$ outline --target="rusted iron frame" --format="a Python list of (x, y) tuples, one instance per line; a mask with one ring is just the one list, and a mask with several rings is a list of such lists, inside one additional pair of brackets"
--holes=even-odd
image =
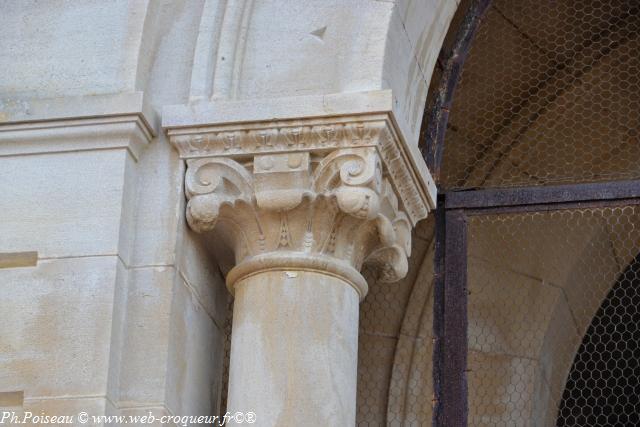
[[(467, 340), (466, 241), (466, 221), (463, 210), (447, 210), (444, 195), (439, 201), (436, 213), (436, 239), (434, 293), (434, 348), (433, 355), (434, 401), (433, 426), (466, 426), (468, 409), (467, 400), (466, 362), (467, 354)], [(421, 149), (423, 157), (437, 182), (439, 178), (444, 144), (444, 138), (454, 92), (475, 33), (480, 21), (492, 0), (473, 0), (465, 14), (452, 48), (445, 62), (440, 85), (437, 91), (436, 98), (427, 123), (426, 140)]]
[(472, 211), (485, 212), (489, 210), (495, 211), (537, 211), (558, 209), (563, 206), (569, 206), (573, 208), (585, 207), (594, 203), (603, 203), (617, 201), (628, 203), (640, 198), (640, 180), (622, 181), (546, 186), (458, 191), (448, 192), (446, 198), (446, 209), (463, 209), (468, 212)]
[(467, 287), (467, 232), (465, 211), (461, 209), (448, 210), (442, 196), (436, 212), (436, 238), (434, 296), (434, 350), (433, 354), (434, 400), (433, 425), (439, 427), (462, 427), (467, 425), (468, 412), (467, 397)]
[(623, 199), (597, 200), (578, 202), (543, 204), (520, 205), (512, 206), (503, 206), (483, 208), (475, 208), (463, 209), (466, 217), (485, 215), (514, 214), (533, 213), (540, 213), (556, 211), (571, 210), (578, 210), (622, 207), (636, 205), (640, 205), (640, 198), (634, 199)]
[(421, 147), (421, 153), (428, 167), (436, 182), (439, 181), (444, 145), (444, 137), (446, 132), (449, 114), (455, 89), (457, 85), (474, 36), (481, 20), (493, 0), (472, 0), (458, 29), (455, 40), (449, 52), (441, 52), (441, 56), (445, 56), (442, 74), (439, 84), (436, 89), (436, 97), (433, 106), (428, 114), (427, 129), (425, 133), (425, 140)]
[(444, 327), (445, 321), (444, 316), (445, 312), (444, 293), (445, 286), (444, 281), (446, 222), (445, 199), (444, 194), (438, 195), (437, 206), (435, 212), (435, 240), (434, 263), (434, 297), (433, 316), (433, 353), (432, 357), (433, 365), (433, 410), (432, 423), (435, 427), (444, 425), (444, 409), (443, 411), (444, 400), (442, 394), (442, 385), (444, 378), (443, 366), (445, 357), (444, 338)]
[[(467, 231), (464, 210), (448, 210), (443, 194), (439, 199), (436, 211), (434, 299), (434, 318), (433, 322), (434, 336), (433, 365), (434, 393), (433, 425), (437, 427), (466, 427), (468, 414), (466, 367), (467, 351), (467, 338), (466, 239)], [(442, 74), (433, 107), (428, 115), (427, 129), (425, 133), (425, 141), (421, 146), (421, 153), (435, 180), (439, 181), (444, 145), (444, 139), (454, 92), (458, 82), (475, 33), (482, 18), (491, 4), (491, 0), (472, 0), (458, 29), (452, 48), (449, 52), (440, 52), (445, 57)]]

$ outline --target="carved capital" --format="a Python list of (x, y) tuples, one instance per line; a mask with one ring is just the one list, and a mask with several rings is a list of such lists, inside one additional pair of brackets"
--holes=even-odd
[(226, 277), (231, 291), (236, 280), (260, 270), (271, 269), (313, 269), (340, 276), (353, 285), (363, 298), (368, 288), (359, 272), (364, 264), (375, 265), (382, 281), (397, 281), (407, 273), (411, 244), (411, 228), (420, 219), (426, 216), (430, 206), (387, 117), (375, 115), (366, 120), (360, 117), (313, 119), (284, 122), (169, 130), (170, 139), (187, 161), (185, 184), (188, 202), (186, 215), (190, 227), (197, 232), (210, 233), (232, 253), (234, 267)]

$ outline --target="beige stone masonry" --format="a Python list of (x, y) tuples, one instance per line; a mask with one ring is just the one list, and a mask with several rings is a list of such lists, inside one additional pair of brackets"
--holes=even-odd
[(143, 96), (140, 91), (126, 94), (110, 95), (66, 97), (25, 101), (3, 100), (0, 106), (0, 157), (32, 154), (70, 152), (124, 148), (137, 160), (142, 150), (152, 139), (155, 134), (155, 117), (152, 111), (143, 101)]

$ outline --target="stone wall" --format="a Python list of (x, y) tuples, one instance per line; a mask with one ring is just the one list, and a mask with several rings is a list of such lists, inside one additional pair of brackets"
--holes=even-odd
[(217, 414), (220, 395), (223, 332), (228, 293), (211, 248), (185, 225), (184, 165), (159, 124), (163, 108), (170, 105), (217, 110), (217, 103), (271, 98), (390, 91), (392, 116), (419, 169), (423, 167), (417, 153), (417, 140), (430, 74), (457, 0), (342, 1), (252, 0), (80, 1), (19, 1), (3, 3), (0, 24), (0, 146), (0, 312), (4, 313), (0, 333), (0, 406), (39, 412), (77, 413), (82, 409), (92, 414), (119, 413)]

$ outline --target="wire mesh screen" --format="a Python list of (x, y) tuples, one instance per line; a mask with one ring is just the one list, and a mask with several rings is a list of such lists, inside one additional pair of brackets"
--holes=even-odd
[(638, 264), (640, 249), (640, 205), (562, 209), (550, 211), (469, 216), (468, 225), (468, 386), (469, 426), (588, 426), (637, 425), (640, 406), (637, 399), (640, 370), (638, 354), (640, 271)]
[(618, 280), (595, 315), (579, 349), (569, 376), (559, 411), (558, 426), (640, 425), (640, 340), (640, 258), (636, 257)]
[(357, 425), (361, 427), (396, 426), (431, 426), (432, 406), (432, 359), (433, 345), (432, 341), (433, 285), (433, 217), (420, 223), (412, 238), (412, 253), (409, 261), (410, 265), (407, 277), (396, 283), (379, 283), (369, 270), (364, 273), (370, 285), (369, 293), (361, 304), (360, 310), (357, 397)]
[(483, 19), (473, 42), (454, 96), (446, 135), (440, 186), (444, 188), (505, 187), (523, 185), (542, 185), (567, 182), (591, 182), (640, 178), (640, 144), (640, 3), (636, 0), (494, 0)]
[(224, 328), (223, 358), (222, 375), (219, 410), (220, 414), (225, 414), (227, 412), (229, 380), (231, 346), (232, 326), (234, 301), (233, 297), (229, 295), (227, 303), (227, 315), (225, 319)]

